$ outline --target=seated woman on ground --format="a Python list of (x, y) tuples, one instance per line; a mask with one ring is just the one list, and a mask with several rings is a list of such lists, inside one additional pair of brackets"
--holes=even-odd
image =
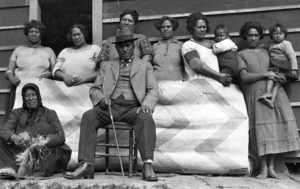
[(74, 86), (79, 85), (85, 83), (93, 82), (96, 78), (98, 72), (98, 68), (96, 62), (96, 60), (100, 51), (100, 47), (96, 45), (90, 45), (86, 43), (88, 36), (88, 32), (85, 26), (80, 24), (74, 24), (70, 29), (67, 36), (68, 40), (73, 42), (74, 46), (69, 48), (66, 48), (61, 51), (58, 56), (57, 61), (53, 69), (53, 73), (54, 79), (60, 80), (64, 82), (67, 86)]
[[(136, 10), (127, 9), (121, 13), (120, 16), (120, 22), (119, 29), (122, 29), (121, 30), (126, 27), (133, 33), (134, 37), (135, 38), (139, 38), (134, 42), (135, 46), (134, 55), (141, 58), (142, 59), (147, 62), (152, 62), (152, 46), (148, 39), (145, 35), (141, 34), (137, 34), (133, 32), (135, 32), (136, 25), (138, 21), (139, 15)], [(103, 61), (111, 60), (119, 57), (119, 56), (115, 47), (115, 44), (112, 43), (115, 42), (115, 36), (109, 38), (103, 42), (102, 49), (99, 55), (98, 60), (100, 63)]]
[(192, 38), (183, 44), (182, 50), (182, 54), (184, 58), (185, 65), (185, 69), (188, 76), (188, 80), (191, 80), (199, 78), (204, 78), (206, 77), (211, 78), (219, 82), (224, 86), (229, 86), (232, 80), (229, 74), (219, 72), (219, 68), (218, 61), (216, 56), (212, 50), (213, 42), (205, 38), (206, 33), (209, 32), (209, 23), (207, 19), (201, 12), (193, 13), (187, 17), (187, 25), (186, 27), (188, 31), (192, 36)]
[[(25, 85), (22, 89), (23, 107), (15, 109), (11, 113), (9, 118), (0, 129), (0, 151), (1, 155), (0, 162), (0, 177), (2, 178), (23, 177), (36, 175), (32, 172), (37, 170), (38, 176), (50, 176), (56, 172), (65, 170), (71, 155), (71, 150), (65, 143), (65, 135), (60, 122), (55, 111), (47, 108), (42, 105), (42, 100), (38, 86), (32, 83), (30, 83)], [(62, 167), (54, 167), (59, 164)], [(19, 165), (15, 163), (19, 161)], [(18, 154), (17, 158), (16, 160), (16, 154)]]
[(184, 80), (185, 76), (184, 65), (183, 60), (181, 54), (181, 50), (183, 42), (177, 40), (174, 36), (174, 31), (179, 27), (179, 22), (175, 18), (164, 16), (154, 24), (154, 25), (157, 30), (161, 32), (161, 40), (153, 45), (153, 67), (155, 76), (157, 80)]
[(6, 72), (6, 77), (14, 86), (18, 86), (21, 81), (21, 77), (31, 77), (48, 78), (52, 78), (51, 72), (55, 63), (56, 56), (51, 48), (42, 46), (41, 43), (41, 38), (45, 32), (46, 28), (42, 22), (36, 20), (32, 20), (24, 24), (25, 28), (24, 29), (24, 33), (27, 38), (27, 44), (17, 47), (13, 52), (9, 60), (8, 70)]

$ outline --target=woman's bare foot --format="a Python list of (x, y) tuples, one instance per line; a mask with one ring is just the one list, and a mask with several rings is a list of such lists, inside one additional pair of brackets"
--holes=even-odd
[(263, 99), (258, 99), (258, 101), (262, 103), (272, 109), (274, 108), (274, 103), (273, 105), (272, 101), (267, 98), (261, 98)]
[(263, 99), (272, 99), (272, 94), (267, 92), (265, 93), (260, 97), (258, 98), (258, 102), (259, 101)]
[(266, 179), (268, 176), (268, 169), (267, 168), (263, 168), (258, 176), (255, 177), (258, 179)]
[(269, 169), (268, 172), (268, 176), (271, 178), (279, 179), (280, 178), (276, 172), (272, 169)]

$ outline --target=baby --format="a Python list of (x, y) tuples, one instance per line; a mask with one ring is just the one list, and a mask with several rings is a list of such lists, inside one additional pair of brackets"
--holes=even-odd
[[(293, 49), (291, 42), (286, 40), (287, 34), (287, 29), (281, 24), (274, 24), (269, 29), (269, 36), (272, 41), (269, 47), (270, 62), (270, 66), (269, 70), (280, 74), (284, 74), (288, 80), (294, 80), (298, 79), (297, 75), (297, 71), (298, 67), (297, 64), (296, 55)], [(274, 109), (274, 101), (275, 101), (279, 86), (279, 83), (272, 80), (267, 81), (266, 91), (258, 100), (269, 107)]]
[(221, 73), (225, 73), (230, 75), (231, 76), (231, 80), (236, 77), (237, 73), (238, 66), (237, 53), (237, 47), (235, 43), (230, 39), (228, 28), (224, 25), (218, 25), (215, 30), (215, 39), (216, 43), (213, 46), (213, 52), (217, 55), (220, 71)]

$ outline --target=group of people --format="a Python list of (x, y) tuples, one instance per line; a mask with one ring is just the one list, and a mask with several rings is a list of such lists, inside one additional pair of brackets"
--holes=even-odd
[[(274, 169), (274, 161), (277, 154), (300, 149), (300, 144), (295, 117), (286, 94), (282, 87), (287, 81), (287, 77), (296, 78), (297, 72), (297, 65), (291, 43), (285, 40), (287, 36), (286, 28), (282, 25), (274, 25), (270, 31), (270, 37), (274, 43), (267, 45), (261, 45), (260, 41), (264, 36), (264, 30), (260, 23), (255, 21), (248, 21), (240, 28), (240, 37), (245, 40), (247, 47), (239, 52), (235, 43), (230, 39), (229, 30), (225, 25), (218, 25), (215, 30), (215, 41), (207, 39), (206, 35), (210, 30), (209, 20), (200, 12), (190, 14), (187, 19), (186, 28), (192, 38), (183, 43), (174, 37), (174, 32), (180, 25), (175, 18), (164, 16), (154, 24), (155, 28), (161, 32), (161, 39), (152, 46), (148, 39), (145, 35), (135, 33), (135, 29), (139, 15), (135, 10), (128, 9), (120, 14), (120, 25), (116, 35), (107, 39), (101, 48), (96, 45), (87, 45), (88, 30), (81, 24), (72, 25), (67, 37), (73, 42), (74, 46), (61, 51), (57, 58), (51, 49), (41, 45), (41, 37), (46, 29), (41, 22), (33, 20), (25, 24), (24, 32), (28, 40), (27, 44), (16, 49), (11, 56), (7, 73), (7, 77), (15, 87), (22, 81), (22, 76), (29, 77), (52, 78), (63, 81), (68, 87), (90, 82), (94, 83), (89, 91), (91, 100), (94, 107), (83, 114), (80, 129), (79, 152), (78, 157), (79, 167), (74, 171), (65, 173), (64, 177), (69, 179), (94, 178), (94, 155), (96, 150), (97, 130), (110, 122), (110, 107), (114, 120), (121, 121), (131, 124), (134, 129), (140, 155), (143, 162), (143, 179), (147, 181), (158, 181), (152, 167), (156, 142), (155, 125), (152, 115), (159, 97), (159, 89), (157, 81), (163, 80), (186, 81), (204, 78), (210, 78), (225, 86), (229, 86), (232, 82), (240, 84), (244, 96), (249, 118), (249, 150), (260, 157), (261, 167), (259, 178), (279, 178)], [(65, 172), (69, 149), (64, 143), (65, 139), (64, 132), (55, 112), (43, 106), (38, 86), (30, 83), (22, 87), (23, 107), (13, 110), (8, 119), (0, 129), (0, 150), (2, 155), (0, 159), (1, 177), (5, 177), (3, 170), (9, 169), (16, 174), (20, 174), (19, 166), (15, 164), (15, 155), (26, 148), (23, 137), (18, 134), (27, 131), (31, 137), (43, 136), (46, 142), (42, 144), (51, 154), (59, 152), (53, 148), (64, 149), (65, 153), (54, 156), (46, 156), (43, 160), (55, 157), (53, 167), (59, 162)], [(50, 170), (47, 175), (53, 174), (56, 170)]]

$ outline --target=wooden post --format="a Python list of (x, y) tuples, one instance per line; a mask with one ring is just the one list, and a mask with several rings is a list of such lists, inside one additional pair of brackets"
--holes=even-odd
[(102, 30), (103, 26), (102, 21), (102, 7), (103, 1), (101, 0), (92, 0), (92, 32), (93, 44), (97, 45), (101, 47), (102, 45)]
[(33, 19), (38, 20), (40, 21), (41, 19), (41, 11), (40, 6), (38, 0), (29, 0), (29, 20)]

